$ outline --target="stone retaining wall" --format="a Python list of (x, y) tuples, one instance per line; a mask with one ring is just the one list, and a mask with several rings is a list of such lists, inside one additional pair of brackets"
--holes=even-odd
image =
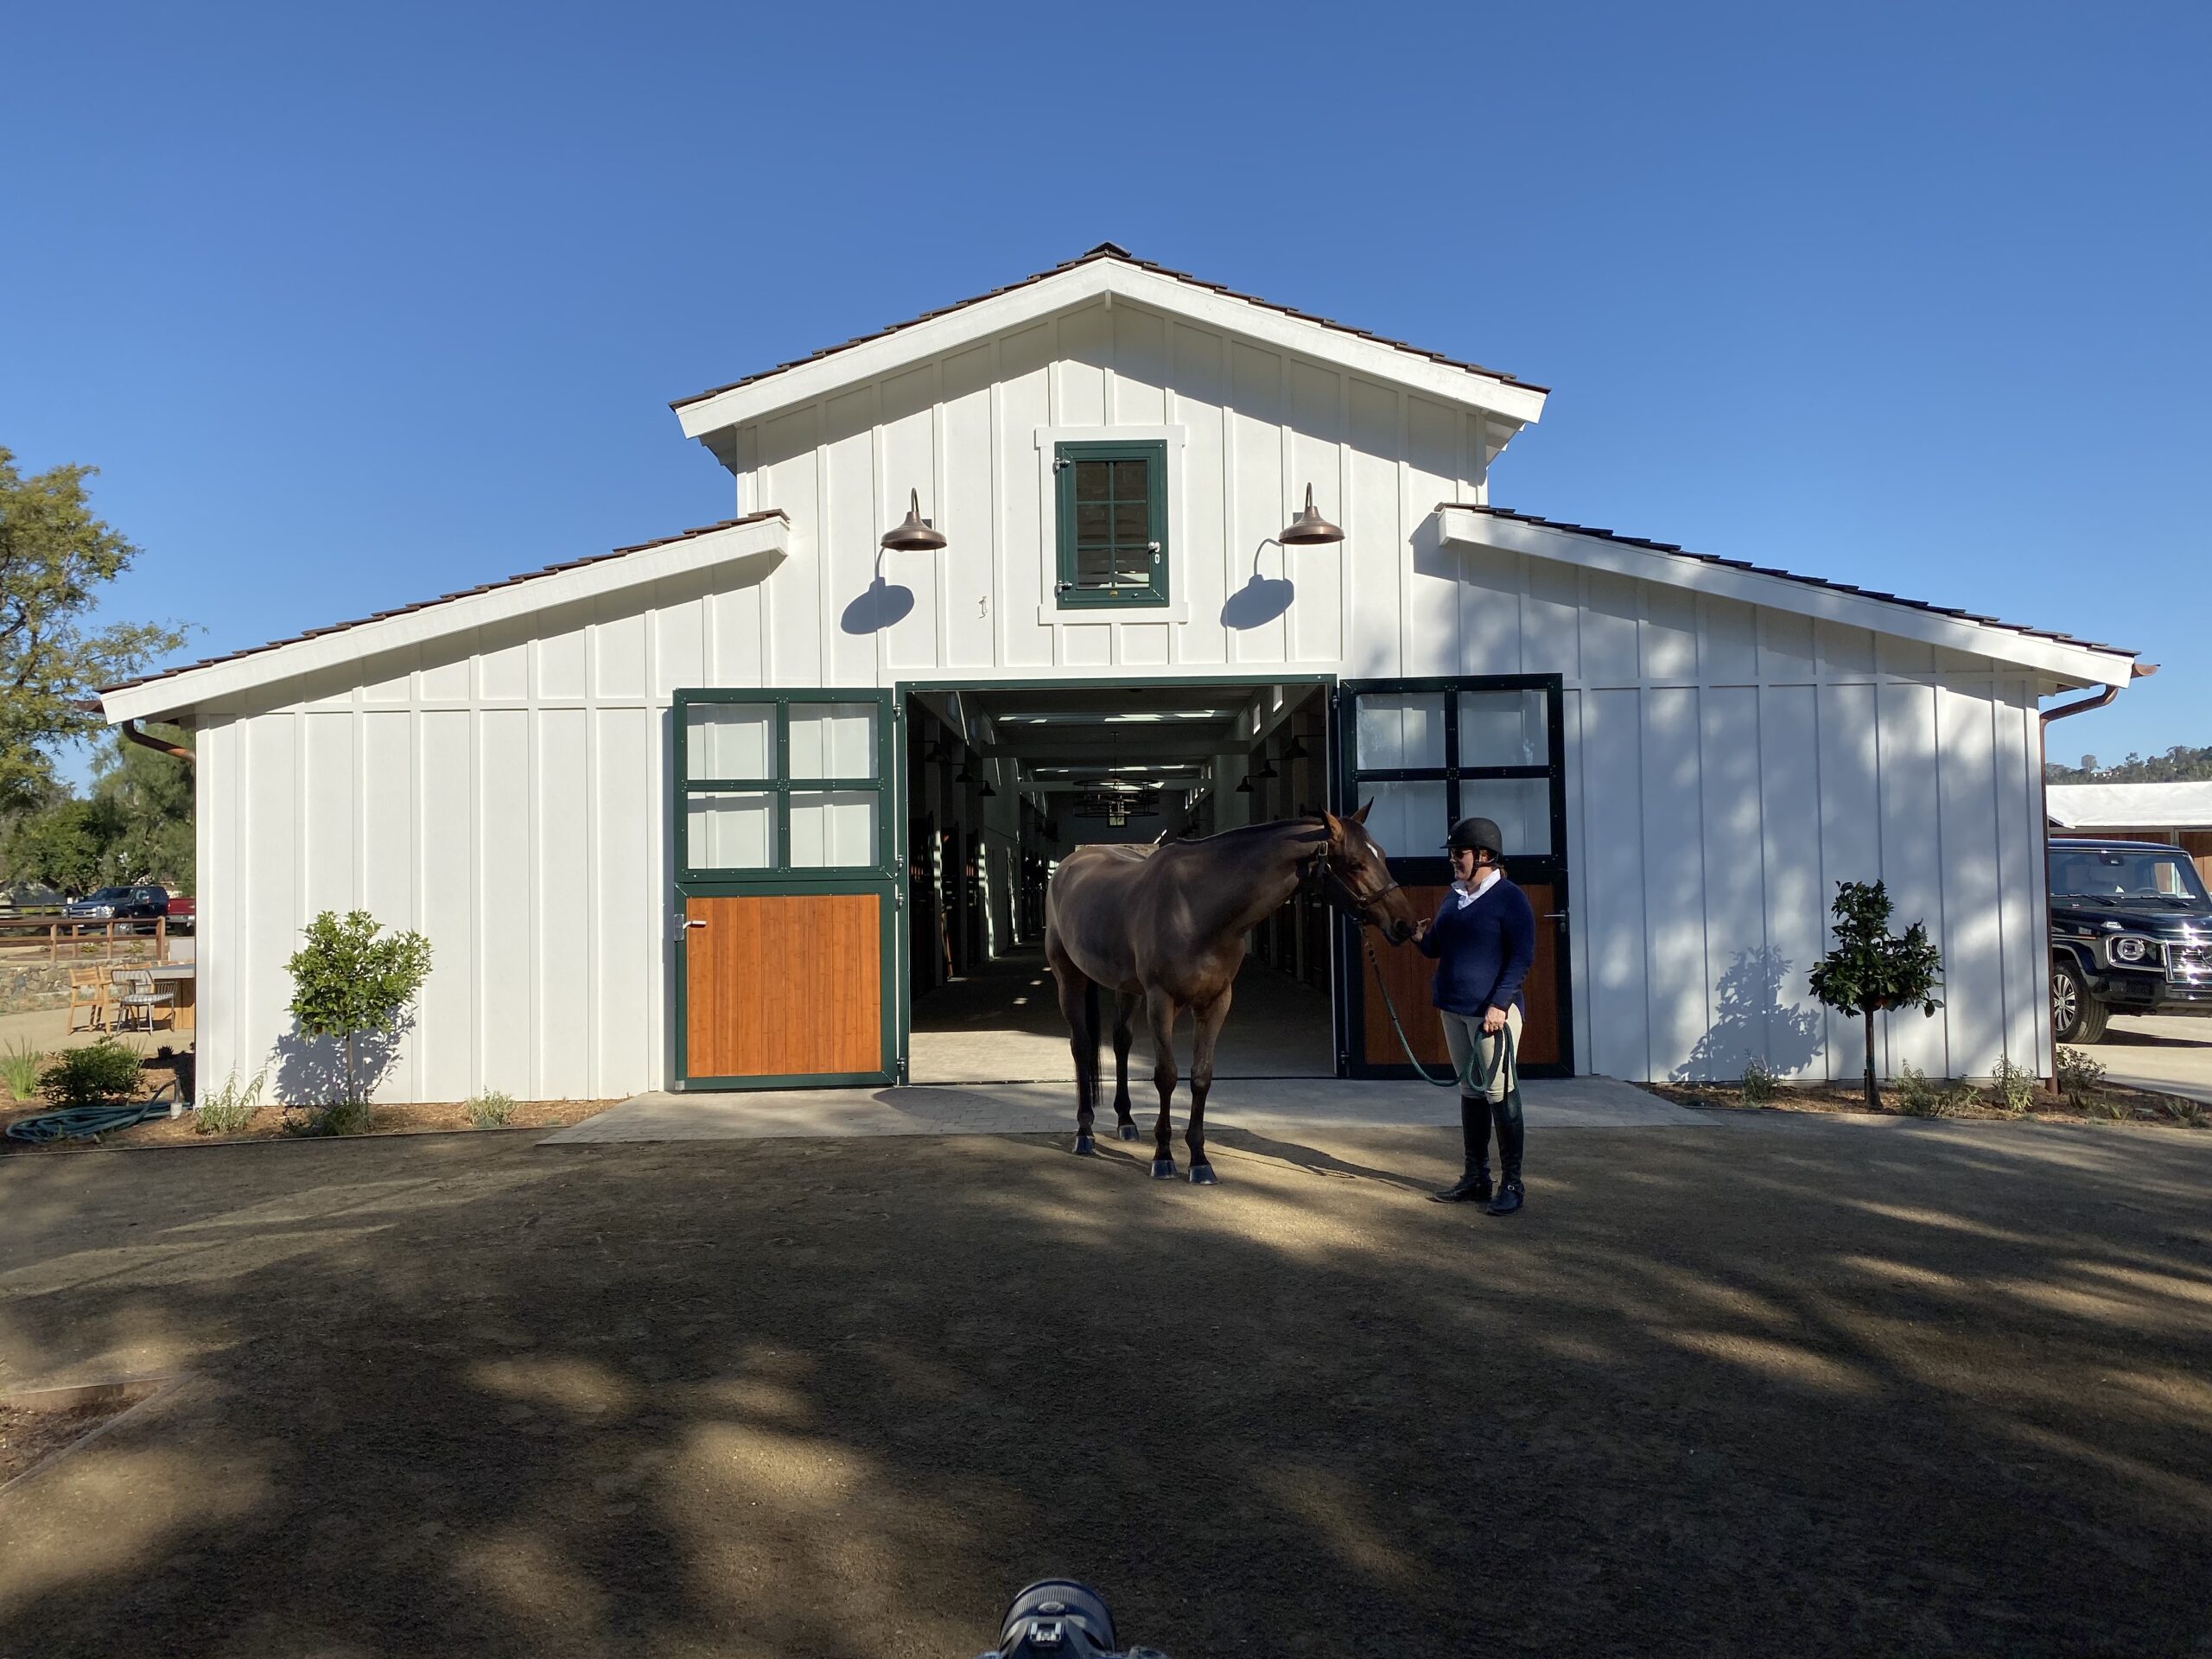
[(17, 1013), (62, 1006), (67, 1001), (68, 969), (66, 965), (35, 964), (0, 966), (0, 1013)]

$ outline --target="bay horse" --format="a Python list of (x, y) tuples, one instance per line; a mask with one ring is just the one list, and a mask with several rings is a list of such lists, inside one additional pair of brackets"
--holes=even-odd
[(1195, 1037), (1186, 1141), (1191, 1182), (1213, 1185), (1217, 1178), (1205, 1155), (1203, 1112), (1213, 1075), (1216, 1045), (1230, 1006), (1232, 984), (1244, 957), (1244, 935), (1307, 883), (1363, 925), (1379, 925), (1394, 944), (1412, 937), (1416, 917), (1402, 889), (1389, 875), (1384, 853), (1363, 827), (1371, 801), (1347, 817), (1325, 813), (1246, 826), (1204, 837), (1150, 844), (1092, 844), (1077, 847), (1057, 867), (1047, 892), (1046, 950), (1070, 1030), (1079, 1095), (1075, 1152), (1094, 1155), (1101, 988), (1116, 995), (1116, 1134), (1125, 1141), (1138, 1136), (1129, 1103), (1128, 1063), (1135, 1008), (1145, 1007), (1155, 1052), (1154, 1081), (1160, 1098), (1152, 1174), (1173, 1179), (1171, 1101), (1178, 1077), (1172, 1041), (1174, 1025), (1185, 1007), (1193, 1011)]

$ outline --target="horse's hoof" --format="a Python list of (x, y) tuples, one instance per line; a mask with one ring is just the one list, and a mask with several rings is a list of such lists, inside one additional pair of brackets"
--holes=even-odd
[(1077, 1155), (1096, 1155), (1096, 1148), (1093, 1136), (1087, 1133), (1081, 1133), (1076, 1137), (1073, 1150)]
[(1139, 1138), (1139, 1131), (1133, 1121), (1123, 1121), (1117, 1126), (1116, 1134), (1119, 1139), (1125, 1141), (1134, 1141)]
[(1173, 1158), (1155, 1158), (1152, 1165), (1151, 1173), (1155, 1179), (1173, 1179), (1178, 1173)]
[(1198, 1162), (1190, 1166), (1189, 1179), (1192, 1185), (1217, 1185), (1217, 1179), (1210, 1163)]

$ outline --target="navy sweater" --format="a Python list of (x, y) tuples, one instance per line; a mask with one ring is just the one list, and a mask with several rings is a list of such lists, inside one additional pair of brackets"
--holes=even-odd
[(1440, 1009), (1467, 1015), (1478, 1015), (1489, 1007), (1527, 1008), (1522, 988), (1534, 957), (1535, 917), (1524, 892), (1502, 875), (1476, 901), (1462, 906), (1458, 891), (1447, 891), (1427, 934), (1418, 944), (1424, 954), (1440, 962), (1433, 983), (1433, 1004)]

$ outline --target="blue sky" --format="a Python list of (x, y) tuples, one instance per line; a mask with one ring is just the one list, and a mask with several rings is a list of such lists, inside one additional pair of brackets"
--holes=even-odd
[(98, 509), (146, 550), (113, 608), (197, 623), (195, 657), (724, 517), (728, 475), (678, 431), (665, 401), (1053, 264), (1103, 239), (1212, 279), (1553, 386), (1548, 412), (1496, 469), (1495, 501), (2141, 648), (2164, 671), (2053, 734), (2054, 759), (2212, 742), (2202, 480), (2212, 447), (2212, 129), (2203, 96), (2212, 10), (2196, 5), (1121, 7), (745, 5), (25, 8), (10, 20), (0, 132), (10, 249), (0, 262), (0, 438), (26, 466), (96, 463)]

